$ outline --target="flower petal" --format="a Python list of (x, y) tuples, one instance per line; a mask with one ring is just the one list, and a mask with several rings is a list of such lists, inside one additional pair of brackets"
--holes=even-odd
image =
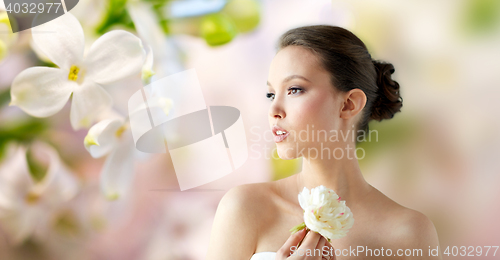
[(32, 28), (33, 39), (38, 48), (54, 63), (61, 68), (69, 69), (73, 65), (77, 65), (81, 63), (83, 59), (84, 47), (84, 35), (82, 27), (76, 17), (74, 17), (71, 13), (67, 13), (51, 21)]
[(150, 82), (153, 75), (155, 75), (153, 68), (154, 59), (152, 47), (148, 46), (148, 53), (146, 59), (142, 68), (142, 76), (143, 84), (146, 85)]
[(19, 204), (19, 202), (24, 200), (24, 196), (27, 194), (34, 184), (34, 182), (30, 175), (26, 159), (26, 148), (15, 144), (9, 144), (7, 147), (7, 157), (0, 167), (0, 209), (12, 208)]
[(352, 214), (349, 208), (345, 205), (345, 201), (341, 201), (338, 195), (332, 190), (322, 185), (312, 189), (310, 193), (306, 188), (298, 195), (299, 203), (304, 210), (304, 221), (307, 227), (314, 231), (318, 232), (329, 240), (344, 237), (352, 226), (354, 221)]
[(62, 162), (56, 150), (45, 143), (37, 142), (34, 142), (31, 147), (32, 151), (48, 156), (48, 167), (46, 175), (40, 182), (36, 183), (32, 190), (37, 194), (41, 194), (41, 199), (45, 202), (47, 202), (49, 206), (57, 206), (73, 198), (76, 194), (78, 190), (78, 183), (75, 177)]
[(98, 123), (91, 127), (84, 141), (85, 148), (86, 148), (93, 158), (98, 158), (103, 156), (111, 152), (114, 147), (116, 146), (118, 141), (117, 134), (118, 131), (123, 124), (123, 119), (106, 119)]
[(302, 192), (299, 193), (298, 198), (299, 204), (303, 210), (306, 210), (308, 207), (310, 203), (310, 190), (305, 187), (304, 187)]
[(5, 12), (1, 11), (1, 7), (0, 10), (0, 61), (7, 56), (9, 49), (12, 44), (17, 38), (17, 34), (12, 33), (10, 22), (8, 16), (9, 15)]
[(37, 67), (33, 67), (22, 71), (13, 81), (11, 89), (11, 105), (17, 105), (24, 111), (29, 114), (36, 117), (48, 117), (60, 111), (66, 103), (76, 85), (77, 84), (68, 80), (68, 72), (64, 70), (55, 68)]
[(37, 58), (46, 63), (50, 63), (51, 61), (40, 49), (34, 42), (33, 39), (30, 42), (30, 46), (33, 52), (36, 54)]
[(73, 95), (70, 116), (71, 125), (75, 130), (89, 127), (96, 117), (101, 113), (110, 108), (112, 104), (112, 98), (102, 87), (95, 83), (86, 81), (83, 85), (77, 86), (74, 90)]
[(12, 28), (7, 12), (1, 12), (0, 10), (0, 40), (4, 41), (4, 43), (8, 46), (9, 46), (18, 38), (18, 34), (12, 32), (11, 28)]
[(3, 58), (7, 56), (7, 52), (8, 52), (7, 46), (1, 38), (0, 41), (0, 61), (4, 59)]
[(118, 199), (124, 197), (129, 190), (133, 180), (134, 174), (134, 162), (133, 157), (135, 149), (131, 131), (127, 130), (122, 134), (122, 138), (116, 147), (108, 157), (103, 167), (100, 177), (100, 183), (101, 189), (105, 196), (110, 200)]
[(146, 57), (145, 51), (139, 38), (128, 32), (120, 30), (116, 30), (107, 33), (100, 37), (92, 46), (85, 60), (87, 71), (86, 77), (88, 77), (94, 81), (101, 84), (108, 84), (118, 80), (122, 79), (135, 73), (140, 73)]
[(16, 245), (32, 234), (38, 220), (34, 218), (36, 215), (31, 214), (33, 211), (33, 207), (26, 206), (26, 195), (35, 183), (29, 173), (26, 158), (26, 148), (15, 144), (11, 144), (7, 146), (7, 157), (0, 168), (0, 223), (7, 234), (9, 234)]

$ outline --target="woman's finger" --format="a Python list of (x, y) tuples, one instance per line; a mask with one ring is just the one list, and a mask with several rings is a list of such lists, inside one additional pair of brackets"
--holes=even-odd
[(322, 235), (316, 247), (316, 249), (318, 249), (322, 250), (323, 248), (323, 247), (327, 241), (326, 240)]
[[(315, 249), (313, 252), (314, 256), (318, 258), (317, 259), (323, 259), (323, 248), (325, 244), (326, 240), (323, 236), (321, 236)], [(313, 258), (315, 259), (317, 258)]]
[(303, 239), (306, 232), (306, 228), (303, 229), (291, 235), (281, 248), (280, 248), (277, 253), (277, 257), (278, 256), (283, 258), (276, 258), (279, 259), (284, 259), (292, 254), (292, 249), (293, 251), (297, 250), (296, 245)]
[(325, 254), (327, 250), (328, 251), (328, 255), (324, 256), (323, 260), (324, 259), (329, 260), (335, 260), (336, 258), (335, 254), (335, 250), (331, 244), (327, 241), (326, 241), (324, 246), (328, 247), (327, 248), (325, 252)]
[(299, 245), (299, 249), (307, 249), (314, 250), (316, 247), (319, 241), (322, 236), (318, 233), (311, 230), (306, 236), (304, 239), (304, 240), (300, 246)]
[(333, 247), (330, 242), (326, 241), (325, 246), (326, 246), (331, 249), (332, 247), (333, 249)]

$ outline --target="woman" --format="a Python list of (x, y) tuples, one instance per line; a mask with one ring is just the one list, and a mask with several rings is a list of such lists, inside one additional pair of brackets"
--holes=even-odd
[[(302, 27), (290, 30), (280, 38), (278, 51), (271, 64), (268, 81), (270, 104), (269, 123), (274, 135), (279, 157), (283, 159), (303, 158), (303, 167), (300, 173), (277, 181), (242, 185), (231, 189), (221, 200), (214, 220), (207, 260), (226, 260), (249, 259), (255, 260), (288, 259), (351, 259), (376, 258), (385, 259), (391, 253), (390, 259), (440, 259), (440, 255), (431, 257), (429, 251), (438, 247), (439, 243), (434, 225), (425, 215), (397, 204), (365, 181), (359, 167), (354, 148), (358, 139), (366, 137), (369, 120), (391, 119), (402, 106), (398, 83), (390, 79), (395, 68), (390, 64), (372, 60), (363, 42), (348, 30), (333, 26), (322, 25)], [(350, 208), (356, 221), (346, 237), (328, 242), (316, 232), (309, 232), (299, 247), (295, 247), (305, 235), (305, 231), (290, 235), (289, 229), (303, 222), (303, 210), (299, 205), (297, 197), (304, 187), (311, 189), (321, 185), (334, 190)], [(310, 131), (304, 141), (303, 131)], [(312, 256), (307, 256), (312, 252), (323, 252)]]

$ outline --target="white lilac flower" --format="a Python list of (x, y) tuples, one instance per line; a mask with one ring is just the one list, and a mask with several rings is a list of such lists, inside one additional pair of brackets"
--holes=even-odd
[(329, 241), (344, 237), (352, 226), (353, 226), (354, 220), (352, 212), (334, 191), (321, 185), (309, 191), (305, 186), (303, 190), (298, 196), (299, 203), (304, 211), (304, 223), (300, 224), (290, 231), (295, 232), (306, 227), (313, 231), (317, 232), (323, 236)]
[(145, 41), (150, 45), (155, 55), (158, 59), (156, 66), (155, 71), (159, 77), (162, 77), (176, 73), (184, 70), (184, 66), (182, 64), (182, 50), (174, 40), (173, 38), (165, 34), (162, 29), (153, 8), (152, 4), (146, 1), (132, 0), (134, 1), (129, 0), (127, 3), (127, 10), (133, 22), (137, 32), (140, 36)]
[(154, 61), (153, 52), (152, 48), (149, 45), (148, 49), (148, 52), (146, 60), (142, 68), (142, 80), (144, 85), (148, 85), (151, 81), (151, 79), (155, 74), (154, 70), (153, 69), (153, 65)]
[[(157, 107), (161, 109), (167, 116), (174, 105), (172, 99), (163, 96), (159, 94), (153, 90), (152, 95), (148, 101), (147, 106), (152, 107)], [(152, 77), (156, 74), (153, 69), (154, 59), (152, 47), (148, 47), (148, 52), (147, 57), (142, 69), (142, 79), (144, 85), (148, 85), (152, 82)], [(146, 104), (135, 108), (141, 110), (146, 108)], [(134, 113), (136, 110), (131, 112)]]
[(56, 151), (49, 146), (43, 143), (36, 142), (29, 148), (32, 153), (47, 164), (47, 170), (41, 179), (34, 178), (30, 171), (27, 159), (27, 147), (14, 144), (9, 145), (7, 151), (7, 155), (0, 167), (0, 223), (11, 237), (14, 243), (20, 243), (32, 235), (38, 230), (44, 230), (50, 224), (51, 216), (67, 202), (71, 200), (77, 193), (79, 189), (77, 180), (61, 161)]
[(112, 106), (112, 97), (100, 86), (112, 83), (141, 71), (146, 55), (140, 39), (129, 32), (118, 30), (108, 32), (95, 41), (84, 58), (84, 35), (82, 27), (76, 18), (70, 12), (65, 15), (39, 26), (32, 28), (33, 41), (37, 46), (58, 68), (38, 67), (28, 68), (22, 72), (14, 79), (11, 90), (11, 104), (18, 106), (27, 113), (36, 117), (48, 117), (60, 111), (66, 103), (68, 99), (72, 96), (70, 119), (72, 127), (76, 130), (85, 127), (89, 127), (98, 115)]
[(90, 128), (88, 133), (84, 140), (84, 146), (93, 158), (99, 158), (108, 155), (100, 175), (100, 185), (102, 193), (110, 200), (114, 200), (122, 197), (129, 190), (133, 180), (134, 174), (134, 159), (136, 151), (130, 129), (127, 122), (122, 118), (105, 119), (99, 122)]
[(11, 29), (11, 25), (8, 16), (7, 12), (0, 6), (0, 61), (1, 61), (7, 56), (9, 48), (10, 48), (17, 38), (17, 34), (14, 34)]

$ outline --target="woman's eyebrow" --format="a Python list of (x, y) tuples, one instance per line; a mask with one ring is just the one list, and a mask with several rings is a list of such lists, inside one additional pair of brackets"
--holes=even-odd
[[(283, 80), (282, 84), (283, 84), (293, 79), (298, 78), (306, 81), (311, 82), (311, 81), (304, 77), (300, 75), (291, 75), (287, 77)], [(267, 81), (267, 85), (272, 87), (272, 85), (268, 82), (270, 81)]]

